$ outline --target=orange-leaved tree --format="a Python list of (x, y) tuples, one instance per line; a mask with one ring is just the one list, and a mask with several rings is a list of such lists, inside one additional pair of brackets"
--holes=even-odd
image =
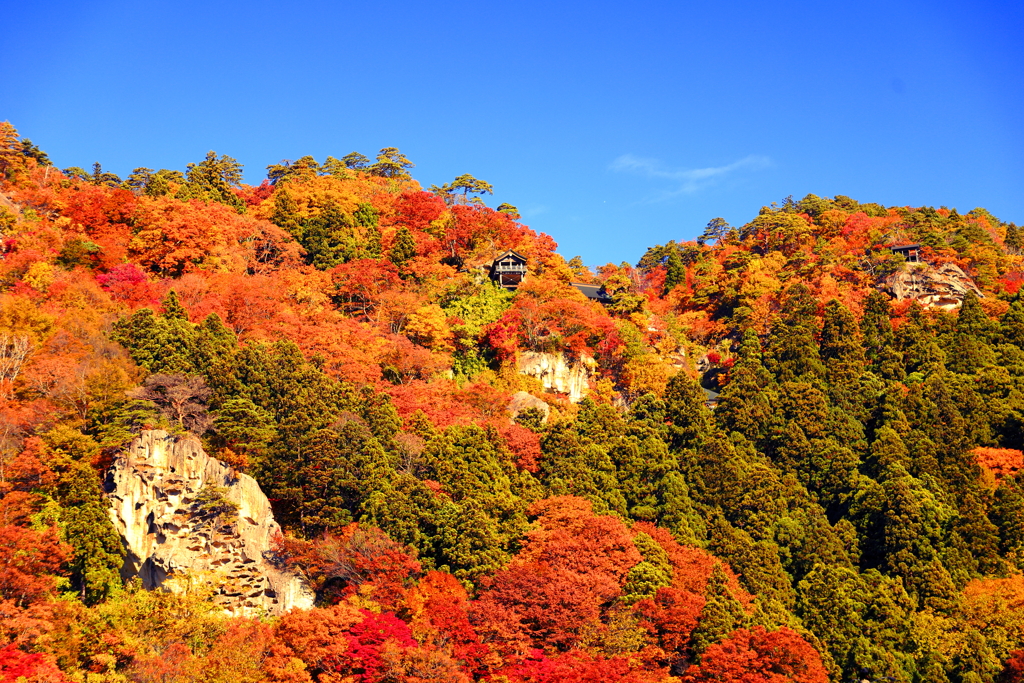
[(766, 631), (762, 626), (755, 626), (752, 630), (738, 629), (723, 641), (709, 646), (703, 655), (700, 664), (687, 670), (682, 680), (686, 683), (709, 683), (713, 681), (738, 681), (745, 683), (827, 683), (829, 677), (818, 653), (800, 636), (790, 629), (784, 627), (776, 631)]

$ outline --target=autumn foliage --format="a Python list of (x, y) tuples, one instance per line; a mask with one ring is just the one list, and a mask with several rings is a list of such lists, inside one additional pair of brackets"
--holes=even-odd
[(1012, 477), (1024, 467), (1024, 452), (1017, 449), (977, 447), (971, 451), (977, 458), (978, 464), (983, 468), (991, 472), (997, 480), (1002, 480), (1008, 477)]
[(774, 632), (767, 632), (760, 626), (752, 630), (739, 629), (722, 642), (710, 646), (703, 656), (700, 665), (688, 671), (682, 679), (687, 682), (700, 683), (708, 681), (739, 681), (743, 683), (782, 683), (787, 680), (802, 683), (826, 683), (828, 676), (818, 654), (805, 640), (786, 627)]
[[(741, 227), (714, 218), (697, 240), (652, 246), (637, 263), (588, 267), (521, 222), (515, 206), (487, 207), (478, 196), (490, 186), (467, 175), (425, 192), (399, 150), (273, 163), (259, 185), (245, 184), (239, 162), (213, 152), (183, 171), (137, 168), (124, 180), (100, 167), (55, 169), (40, 150), (3, 122), (0, 141), (0, 681), (371, 683), (567, 683), (913, 681), (1019, 681), (1024, 663), (1024, 455), (1024, 301), (1019, 296), (1024, 232), (985, 211), (881, 205), (812, 195), (764, 207)], [(304, 578), (316, 597), (316, 608), (275, 617), (225, 614), (203, 589), (152, 593), (121, 577), (124, 549), (107, 513), (106, 470), (140, 431), (156, 427), (200, 438), (208, 451), (259, 481), (283, 530), (269, 559)], [(894, 299), (891, 279), (950, 264), (977, 286), (951, 304)], [(528, 274), (515, 291), (495, 286), (490, 264), (508, 249), (526, 258)], [(890, 247), (919, 243), (922, 263), (908, 263)]]

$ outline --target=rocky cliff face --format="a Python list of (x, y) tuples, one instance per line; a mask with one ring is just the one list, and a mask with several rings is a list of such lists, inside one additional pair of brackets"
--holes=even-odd
[(520, 354), (518, 365), (519, 372), (538, 378), (546, 390), (567, 394), (571, 402), (580, 402), (589, 392), (589, 381), (596, 367), (595, 361), (587, 356), (578, 362), (572, 363), (568, 362), (564, 354), (545, 353), (525, 351)]
[(264, 558), (280, 528), (273, 518), (269, 502), (254, 479), (207, 455), (195, 437), (175, 437), (159, 430), (145, 431), (113, 465), (106, 483), (111, 517), (128, 553), (121, 575), (126, 579), (139, 575), (145, 587), (175, 590), (174, 583), (165, 580), (177, 573), (187, 572), (212, 586), (215, 593), (214, 600), (228, 611), (237, 614), (281, 614), (293, 608), (312, 608), (314, 596), (300, 577), (278, 570)]
[(979, 297), (983, 296), (973, 281), (964, 271), (954, 264), (948, 263), (937, 267), (922, 263), (920, 264), (908, 264), (885, 280), (885, 286), (897, 300), (915, 299), (923, 306), (951, 310), (958, 308), (969, 290)]

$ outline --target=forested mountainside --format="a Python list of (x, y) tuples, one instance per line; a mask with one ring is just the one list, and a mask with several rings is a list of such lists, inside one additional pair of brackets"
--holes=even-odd
[[(467, 175), (424, 191), (399, 150), (273, 164), (260, 186), (243, 184), (239, 163), (213, 152), (184, 171), (137, 169), (125, 180), (103, 170), (55, 169), (40, 148), (0, 123), (0, 681), (558, 682), (877, 681), (969, 683), (1024, 680), (1024, 311), (1020, 229), (981, 210), (890, 207), (813, 196), (766, 207), (742, 227), (715, 218), (698, 241), (654, 246), (637, 262), (590, 269), (520, 222), (514, 206), (485, 207), (489, 184)], [(279, 616), (233, 612), (213, 598), (217, 573), (171, 576), (162, 592), (121, 576), (127, 552), (111, 515), (111, 470), (130, 444), (164, 429), (260, 483), (283, 530), (267, 560), (304, 578), (317, 606)], [(211, 482), (179, 511), (173, 529), (198, 528), (222, 546), (238, 511), (221, 486)], [(526, 261), (527, 276), (515, 290), (497, 287), (486, 268), (509, 249)], [(573, 373), (584, 397), (573, 401), (544, 367)], [(919, 244), (917, 264), (889, 247)], [(589, 299), (577, 284), (599, 285), (607, 300)]]

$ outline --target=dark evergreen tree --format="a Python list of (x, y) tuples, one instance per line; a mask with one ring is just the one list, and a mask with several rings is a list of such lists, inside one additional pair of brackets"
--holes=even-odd
[(362, 421), (352, 418), (346, 418), (334, 427), (315, 431), (303, 439), (298, 455), (298, 463), (292, 470), (288, 487), (282, 492), (295, 501), (299, 525), (307, 537), (313, 537), (327, 530), (334, 530), (360, 517), (363, 512), (363, 503), (373, 490), (380, 489), (393, 472), (392, 464), (376, 439)]
[(389, 253), (389, 258), (397, 267), (402, 268), (410, 260), (416, 256), (416, 244), (411, 233), (407, 228), (403, 226), (397, 231), (394, 244)]
[(556, 425), (546, 433), (541, 443), (544, 456), (541, 466), (541, 479), (551, 495), (576, 495), (590, 500), (597, 512), (614, 511), (623, 515), (627, 514), (628, 505), (621, 489), (615, 465), (605, 449), (580, 434), (570, 426)]
[(820, 355), (825, 365), (829, 384), (833, 387), (841, 386), (846, 387), (852, 385), (863, 372), (865, 359), (864, 350), (860, 340), (860, 331), (851, 312), (839, 302), (833, 299), (825, 306), (820, 342)]
[(765, 365), (779, 382), (795, 381), (820, 382), (825, 378), (825, 367), (821, 359), (815, 336), (817, 332), (817, 321), (816, 317), (817, 303), (805, 285), (797, 284), (788, 289), (783, 301), (783, 314), (773, 327), (768, 338)]
[(447, 567), (459, 578), (470, 581), (483, 574), (493, 572), (507, 562), (513, 541), (521, 536), (527, 525), (525, 513), (527, 499), (522, 496), (529, 484), (516, 470), (510, 454), (502, 448), (479, 427), (451, 427), (430, 442), (423, 451), (424, 478), (438, 482), (452, 502), (437, 509), (437, 535), (434, 542), (434, 561), (438, 567)]
[(666, 263), (666, 274), (664, 286), (664, 294), (668, 294), (677, 286), (685, 282), (686, 274), (686, 267), (681, 257), (678, 249), (674, 248), (668, 251)]
[(158, 316), (147, 308), (140, 309), (131, 315), (120, 319), (114, 323), (111, 338), (124, 346), (136, 363), (151, 372), (166, 374), (197, 374), (200, 370), (196, 366), (193, 350), (196, 340), (195, 326), (182, 314), (176, 300), (168, 298), (164, 303), (170, 307), (172, 317)]
[(216, 365), (228, 365), (233, 361), (237, 346), (237, 338), (216, 313), (210, 313), (196, 329), (196, 337), (190, 351), (192, 362), (198, 373), (208, 376)]
[(95, 470), (89, 463), (99, 451), (99, 444), (79, 432), (65, 428), (59, 428), (48, 433), (46, 437), (59, 473), (55, 498), (60, 507), (59, 515), (62, 539), (73, 547), (73, 554), (68, 566), (71, 585), (82, 601), (90, 605), (101, 601), (117, 593), (121, 586), (120, 572), (125, 556), (120, 537), (114, 527), (108, 512), (109, 504), (103, 495), (100, 480)]
[(228, 155), (222, 155), (218, 158), (215, 152), (210, 151), (202, 162), (188, 164), (186, 172), (187, 182), (181, 184), (175, 196), (181, 200), (198, 199), (204, 201), (215, 201), (232, 207), (241, 214), (245, 211), (245, 204), (233, 189), (242, 183), (242, 165)]
[(658, 520), (658, 525), (669, 530), (680, 542), (688, 545), (703, 546), (707, 534), (703, 516), (699, 514), (691, 497), (690, 490), (683, 475), (676, 471), (670, 471), (663, 480), (659, 494), (662, 501), (660, 518)]
[(1020, 348), (1024, 348), (1024, 302), (1018, 297), (1011, 303), (1010, 307), (1002, 317), (999, 322), (998, 333), (998, 337), (1003, 343), (1012, 344)]
[(911, 465), (908, 450), (898, 432), (888, 425), (884, 425), (876, 431), (874, 440), (870, 448), (870, 455), (867, 462), (868, 471), (878, 478), (882, 476), (889, 468), (900, 467), (906, 469)]
[(741, 583), (748, 591), (763, 598), (776, 600), (791, 610), (795, 604), (796, 595), (793, 589), (791, 577), (785, 572), (780, 561), (778, 544), (767, 540), (755, 540), (745, 530), (737, 528), (720, 518), (710, 523), (708, 548), (717, 556), (727, 561), (740, 576)]
[(990, 343), (997, 333), (997, 326), (988, 318), (975, 294), (969, 291), (965, 296), (951, 336), (948, 341), (947, 366), (952, 371), (965, 374), (972, 374), (987, 366), (995, 365), (996, 359), (995, 352)]
[(728, 585), (728, 579), (721, 567), (716, 565), (709, 580), (705, 593), (706, 602), (697, 626), (691, 637), (693, 650), (698, 654), (702, 653), (711, 645), (722, 640), (736, 629), (742, 627), (746, 618), (742, 605), (733, 595)]
[(845, 546), (847, 542), (842, 536), (844, 531), (831, 525), (819, 506), (806, 499), (801, 500), (798, 493), (794, 496), (800, 507), (784, 511), (776, 522), (773, 530), (783, 568), (795, 583), (801, 581), (818, 565), (853, 568), (853, 562)]
[(706, 405), (707, 395), (696, 380), (691, 379), (684, 373), (679, 373), (669, 381), (664, 398), (665, 419), (669, 422), (669, 434), (673, 448), (698, 448), (713, 427), (713, 415)]
[(1018, 570), (1024, 569), (1024, 491), (1019, 480), (1015, 478), (1003, 480), (996, 490), (992, 510), (992, 520), (998, 528), (1000, 551), (1014, 563)]
[(927, 565), (938, 557), (937, 550), (944, 544), (944, 525), (956, 513), (937, 499), (916, 479), (908, 474), (901, 465), (886, 468), (882, 476), (882, 485), (885, 492), (886, 504), (882, 511), (882, 551), (884, 567), (890, 574), (901, 578), (912, 598), (921, 601)]
[(633, 537), (633, 542), (643, 558), (641, 562), (633, 566), (628, 573), (622, 590), (623, 594), (623, 600), (628, 604), (632, 604), (644, 598), (653, 598), (659, 588), (671, 585), (673, 573), (668, 554), (652, 537), (642, 532)]
[(744, 334), (737, 361), (731, 372), (731, 380), (721, 393), (715, 415), (717, 423), (728, 432), (737, 431), (756, 444), (773, 426), (777, 395), (772, 377), (762, 365), (760, 343), (755, 333), (748, 329)]
[(880, 292), (872, 291), (865, 301), (864, 313), (860, 322), (865, 356), (872, 369), (885, 379), (902, 379), (903, 373), (902, 356), (895, 347), (895, 337), (891, 321), (892, 311), (888, 297)]
[(865, 633), (865, 598), (866, 588), (857, 573), (850, 568), (825, 564), (815, 566), (799, 584), (797, 593), (799, 597), (796, 612), (806, 627), (827, 645), (834, 660), (841, 665), (846, 664), (858, 637)]
[(908, 381), (920, 381), (923, 377), (939, 371), (945, 365), (946, 354), (939, 345), (924, 311), (919, 305), (915, 304), (908, 309), (905, 322), (897, 332), (897, 344), (903, 356), (906, 372), (911, 375)]
[(965, 559), (970, 560), (970, 565), (961, 567), (961, 577), (960, 586), (964, 584), (963, 578), (975, 573), (990, 575), (1005, 574), (1006, 568), (999, 552), (1000, 538), (1000, 528), (991, 521), (987, 512), (987, 501), (982, 499), (980, 492), (971, 491), (960, 497), (957, 503), (959, 514), (954, 522), (952, 531), (964, 541), (967, 551)]
[(188, 314), (184, 307), (181, 303), (175, 291), (171, 289), (161, 303), (163, 310), (162, 316), (165, 321), (188, 321)]
[(401, 544), (415, 548), (418, 552), (418, 558), (426, 569), (436, 569), (435, 561), (438, 529), (442, 522), (440, 515), (445, 500), (423, 482), (408, 472), (398, 472), (393, 476), (381, 482), (377, 488), (369, 492), (362, 504), (363, 514), (360, 521), (382, 529), (390, 538)]
[(276, 189), (273, 196), (274, 209), (270, 219), (275, 224), (289, 233), (301, 242), (304, 237), (304, 233), (297, 205), (288, 189), (286, 183)]
[(638, 520), (655, 521), (660, 515), (663, 508), (663, 493), (664, 479), (676, 466), (677, 458), (671, 454), (665, 442), (655, 434), (632, 434), (626, 437), (622, 437), (609, 444), (608, 453), (615, 468), (618, 483), (626, 502), (630, 517)]
[(354, 232), (355, 221), (349, 216), (333, 201), (327, 201), (316, 216), (303, 222), (300, 232), (300, 242), (306, 251), (307, 261), (317, 269), (326, 270), (355, 258), (358, 250), (356, 236)]
[(493, 573), (509, 562), (510, 556), (509, 550), (514, 536), (525, 529), (525, 517), (521, 518), (513, 533), (487, 510), (484, 503), (480, 499), (468, 498), (459, 503), (450, 502), (441, 506), (437, 514), (438, 531), (434, 543), (434, 563), (443, 571), (448, 571), (467, 583), (471, 582), (484, 575)]
[(244, 398), (230, 398), (222, 403), (213, 422), (214, 434), (210, 441), (218, 448), (226, 448), (257, 458), (263, 456), (270, 444), (276, 440), (277, 436), (274, 419), (268, 411), (254, 404), (250, 399)]

